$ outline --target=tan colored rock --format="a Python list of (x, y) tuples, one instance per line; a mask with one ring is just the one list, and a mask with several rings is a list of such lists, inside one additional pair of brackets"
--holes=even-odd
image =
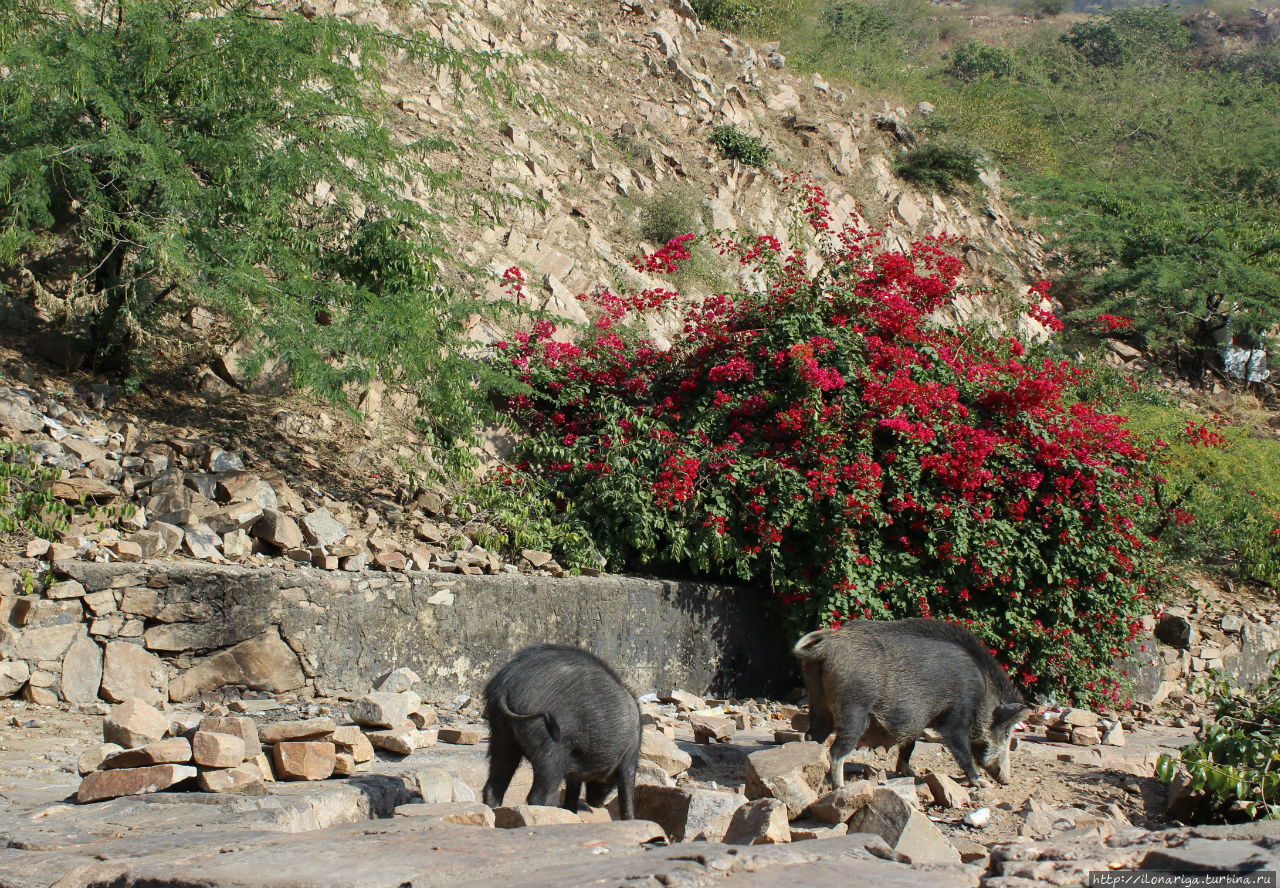
[(403, 725), (392, 730), (367, 732), (366, 736), (373, 747), (400, 755), (408, 755), (420, 748), (434, 745), (437, 740), (436, 730), (419, 730), (409, 725)]
[(663, 769), (668, 776), (673, 777), (687, 770), (692, 764), (692, 757), (679, 748), (674, 741), (653, 726), (647, 726), (643, 729), (640, 755), (641, 759), (649, 761)]
[(924, 776), (935, 804), (948, 808), (961, 808), (970, 805), (970, 794), (964, 787), (947, 775), (934, 772), (930, 772)]
[(325, 717), (302, 720), (282, 721), (264, 725), (259, 730), (259, 739), (262, 744), (274, 744), (279, 742), (308, 740), (329, 739), (338, 727), (332, 718)]
[(125, 750), (117, 744), (111, 743), (103, 743), (94, 746), (84, 752), (78, 757), (77, 764), (78, 774), (82, 777), (98, 769), (107, 758)]
[(663, 691), (658, 693), (658, 698), (661, 702), (676, 703), (678, 708), (683, 708), (691, 711), (701, 709), (707, 705), (704, 698), (683, 690), (677, 689), (675, 690)]
[(735, 735), (735, 725), (731, 719), (710, 716), (692, 715), (689, 720), (690, 726), (696, 743), (727, 742), (733, 739)]
[(800, 742), (755, 752), (748, 756), (744, 790), (748, 799), (775, 798), (785, 802), (791, 818), (798, 817), (817, 797), (817, 791), (822, 785), (830, 766), (827, 750), (822, 744), (811, 742)]
[(175, 702), (182, 702), (205, 692), (215, 690), (227, 685), (240, 685), (254, 690), (278, 693), (298, 689), (304, 685), (305, 679), (297, 656), (281, 638), (277, 627), (272, 627), (260, 636), (243, 642), (200, 661), (169, 684), (169, 698)]
[(162, 764), (185, 764), (192, 760), (192, 745), (185, 737), (175, 737), (157, 741), (135, 749), (123, 750), (107, 756), (99, 765), (100, 769), (136, 768)]
[(1076, 727), (1072, 730), (1071, 737), (1072, 744), (1079, 746), (1096, 746), (1102, 741), (1101, 733), (1097, 727)]
[(349, 753), (357, 764), (372, 760), (375, 754), (373, 746), (357, 725), (339, 726), (329, 738), (334, 743), (339, 753)]
[(251, 787), (263, 785), (263, 776), (254, 762), (248, 761), (231, 768), (202, 771), (198, 778), (198, 784), (203, 791), (214, 793), (222, 793), (243, 792)]
[(522, 805), (511, 807), (501, 807), (494, 809), (495, 825), (499, 828), (514, 828), (563, 824), (579, 824), (583, 822), (577, 814), (558, 807), (530, 805)]
[(274, 771), (271, 760), (266, 753), (260, 753), (251, 760), (257, 767), (263, 781), (269, 783), (276, 782)]
[(714, 842), (722, 841), (736, 811), (748, 801), (740, 793), (670, 786), (636, 785), (635, 808), (637, 818), (658, 823), (671, 841), (691, 841), (699, 839)]
[(441, 728), (438, 733), (438, 739), (443, 742), (459, 745), (475, 745), (479, 743), (481, 738), (481, 732), (475, 729)]
[(743, 844), (748, 845), (785, 843), (791, 840), (790, 826), (785, 804), (777, 799), (769, 798), (759, 798), (743, 805), (736, 810), (723, 840), (725, 844)]
[(428, 818), (461, 825), (487, 827), (494, 827), (496, 822), (494, 810), (478, 802), (444, 802), (430, 804), (418, 803), (398, 806), (394, 811), (395, 817), (417, 817)]
[[(168, 669), (162, 660), (139, 645), (120, 641), (107, 642), (103, 656), (102, 680), (99, 692), (102, 698), (114, 702), (122, 702), (132, 697), (137, 698), (150, 705), (156, 705), (168, 698)], [(131, 601), (126, 593), (125, 602)]]
[(835, 838), (846, 835), (848, 831), (847, 824), (842, 822), (831, 824), (813, 820), (797, 820), (790, 823), (791, 842)]
[(159, 711), (136, 698), (130, 698), (109, 711), (103, 722), (103, 735), (106, 742), (115, 743), (127, 749), (143, 746), (160, 739), (169, 731), (169, 720)]
[(198, 725), (198, 730), (237, 736), (244, 741), (245, 747), (244, 759), (254, 759), (262, 752), (262, 748), (256, 724), (251, 718), (239, 716), (209, 717), (201, 719)]
[(103, 672), (103, 650), (97, 643), (85, 635), (80, 635), (69, 647), (63, 658), (61, 678), (59, 693), (62, 699), (70, 703), (85, 704), (97, 701)]
[(86, 776), (77, 791), (77, 801), (81, 803), (100, 801), (128, 795), (138, 795), (156, 792), (169, 788), (182, 781), (197, 776), (197, 768), (188, 765), (176, 764), (164, 764), (141, 768), (94, 771)]
[(407, 694), (376, 691), (368, 694), (352, 703), (349, 709), (352, 720), (362, 725), (378, 728), (396, 728), (409, 721), (410, 707), (411, 698)]
[(218, 733), (199, 729), (194, 735), (191, 741), (192, 756), (197, 765), (207, 768), (232, 768), (245, 760), (246, 744), (241, 737), (230, 734)]
[(1093, 727), (1097, 725), (1100, 720), (1100, 716), (1096, 713), (1083, 709), (1070, 709), (1062, 716), (1062, 722), (1073, 727)]
[(277, 743), (273, 750), (273, 771), (276, 778), (283, 780), (323, 780), (332, 775), (336, 761), (336, 751), (333, 743), (326, 741), (290, 741)]
[(890, 788), (878, 788), (874, 794), (872, 801), (853, 816), (848, 823), (849, 832), (867, 832), (879, 835), (896, 851), (906, 856), (912, 864), (959, 864), (961, 860), (959, 853), (931, 821)]
[(862, 780), (847, 784), (820, 797), (811, 804), (808, 810), (808, 815), (826, 824), (844, 823), (871, 801), (876, 787), (870, 781)]

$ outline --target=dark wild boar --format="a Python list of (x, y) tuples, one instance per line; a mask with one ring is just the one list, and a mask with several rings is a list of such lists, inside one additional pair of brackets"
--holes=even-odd
[(483, 802), (491, 807), (499, 807), (522, 757), (530, 760), (535, 779), (526, 801), (532, 805), (553, 805), (562, 780), (565, 784), (563, 808), (576, 812), (582, 784), (586, 783), (586, 801), (593, 806), (603, 805), (611, 790), (617, 787), (621, 817), (634, 819), (634, 790), (641, 739), (640, 713), (636, 699), (609, 666), (591, 653), (569, 646), (542, 644), (524, 648), (489, 681), (484, 692), (485, 715), (490, 725), (489, 776), (483, 790)]
[(909, 761), (916, 741), (928, 727), (936, 729), (971, 783), (981, 785), (978, 765), (1003, 785), (1011, 782), (1009, 755), (1014, 726), (1031, 712), (998, 662), (971, 632), (949, 623), (925, 618), (891, 622), (858, 620), (837, 629), (823, 629), (804, 636), (793, 649), (803, 668), (810, 706), (809, 738), (821, 743), (835, 730), (830, 776), (834, 787), (844, 785), (844, 765), (856, 747), (899, 747), (897, 770), (904, 775), (912, 774)]

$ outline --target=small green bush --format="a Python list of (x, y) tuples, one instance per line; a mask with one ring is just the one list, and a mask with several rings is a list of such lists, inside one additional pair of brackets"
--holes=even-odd
[(955, 47), (950, 53), (947, 72), (961, 80), (972, 81), (987, 76), (994, 78), (1011, 76), (1015, 69), (1014, 57), (1008, 49), (992, 46), (973, 40), (966, 40)]
[(974, 186), (979, 182), (978, 155), (967, 148), (950, 146), (936, 142), (929, 142), (907, 152), (895, 166), (895, 174), (923, 189), (950, 192), (961, 182)]
[(1164, 56), (1190, 47), (1190, 38), (1177, 13), (1169, 6), (1155, 7), (1135, 7), (1117, 10), (1102, 18), (1080, 22), (1072, 26), (1060, 39), (1095, 67), (1116, 66), (1135, 59)]
[(643, 205), (640, 212), (640, 235), (643, 240), (661, 246), (681, 235), (705, 231), (704, 204), (692, 190), (685, 186), (664, 189)]
[(748, 32), (760, 36), (774, 37), (780, 34), (786, 21), (799, 4), (796, 0), (692, 0), (692, 5), (704, 23), (723, 30)]
[(0, 441), (0, 534), (29, 533), (51, 540), (68, 527), (71, 510), (66, 504), (54, 499), (47, 487), (62, 474), (57, 468), (35, 465), (34, 455), (27, 445)]
[(832, 38), (837, 39), (853, 49), (873, 42), (891, 39), (895, 26), (893, 18), (881, 8), (858, 2), (834, 2), (823, 8), (822, 20), (829, 30)]
[[(1242, 811), (1249, 817), (1274, 817), (1279, 813), (1276, 804), (1280, 794), (1280, 684), (1280, 662), (1275, 662), (1270, 673), (1255, 689), (1245, 692), (1232, 688), (1229, 679), (1217, 672), (1206, 684), (1214, 719), (1205, 725), (1199, 739), (1181, 749), (1180, 760), (1190, 777), (1190, 789), (1202, 793), (1201, 801), (1210, 809), (1204, 812), (1211, 817), (1233, 811)], [(1166, 754), (1157, 761), (1157, 776), (1170, 783), (1178, 771), (1178, 763)]]
[(756, 167), (763, 167), (774, 151), (756, 137), (743, 132), (731, 125), (720, 125), (712, 130), (709, 140), (721, 150), (725, 157)]

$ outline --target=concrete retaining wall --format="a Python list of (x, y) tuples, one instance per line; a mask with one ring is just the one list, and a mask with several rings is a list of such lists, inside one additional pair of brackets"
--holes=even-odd
[(60, 562), (55, 579), (73, 580), (32, 596), (6, 596), (0, 609), (0, 662), (11, 673), (8, 693), (26, 665), (28, 698), (48, 702), (51, 694), (73, 702), (117, 698), (141, 682), (158, 698), (185, 700), (235, 685), (276, 692), (298, 691), (330, 696), (359, 696), (394, 666), (410, 666), (421, 676), (423, 695), (445, 701), (461, 691), (476, 693), (512, 652), (527, 644), (543, 641), (580, 645), (605, 658), (639, 694), (664, 687), (682, 687), (697, 693), (755, 695), (787, 689), (799, 682), (775, 620), (768, 618), (759, 593), (734, 587), (616, 577), (559, 579), (525, 576), (470, 576), (461, 574), (254, 569), (185, 562), (107, 564)]

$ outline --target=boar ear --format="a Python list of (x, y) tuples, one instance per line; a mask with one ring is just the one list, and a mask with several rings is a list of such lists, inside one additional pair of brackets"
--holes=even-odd
[(992, 726), (1001, 726), (1023, 720), (1031, 711), (1029, 707), (1020, 702), (1005, 702), (996, 707), (992, 716)]

